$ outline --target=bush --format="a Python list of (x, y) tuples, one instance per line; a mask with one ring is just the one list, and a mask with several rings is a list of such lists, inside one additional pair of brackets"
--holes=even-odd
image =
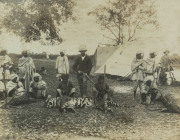
[(172, 64), (180, 64), (180, 55), (178, 54), (174, 54), (170, 56), (170, 58), (172, 62)]

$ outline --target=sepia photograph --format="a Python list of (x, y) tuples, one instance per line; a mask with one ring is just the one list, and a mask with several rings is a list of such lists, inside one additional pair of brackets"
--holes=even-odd
[(180, 0), (0, 0), (0, 140), (116, 140), (180, 140), (180, 13)]

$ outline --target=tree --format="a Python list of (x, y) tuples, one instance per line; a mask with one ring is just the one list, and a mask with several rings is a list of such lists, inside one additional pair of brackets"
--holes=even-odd
[(49, 41), (49, 42), (53, 44), (56, 42), (61, 43), (63, 40), (60, 35), (60, 29), (61, 25), (71, 19), (71, 20), (75, 21), (75, 17), (73, 15), (73, 8), (75, 4), (76, 3), (72, 0), (11, 0), (5, 1), (7, 0), (2, 0), (1, 3), (8, 7), (9, 10), (7, 15), (3, 18), (2, 22), (2, 26), (9, 32), (13, 31), (12, 32), (19, 36), (27, 42), (40, 40), (42, 36), (42, 34), (45, 34), (45, 39)]
[(150, 24), (157, 28), (158, 25), (156, 12), (154, 2), (153, 2), (149, 0), (112, 0), (114, 1), (110, 1), (104, 6), (100, 5), (94, 10), (87, 14), (92, 15), (96, 17), (96, 22), (101, 26), (103, 30), (107, 30), (111, 33), (112, 37), (106, 36), (104, 36), (112, 40), (115, 44), (116, 45), (123, 44), (125, 38), (127, 41), (131, 41), (134, 39), (136, 32), (138, 29), (142, 29), (144, 25)]

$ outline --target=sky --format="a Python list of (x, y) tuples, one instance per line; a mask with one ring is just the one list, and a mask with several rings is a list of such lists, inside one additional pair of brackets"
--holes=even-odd
[[(88, 54), (93, 54), (95, 50), (99, 43), (108, 44), (109, 42), (107, 38), (103, 37), (103, 34), (107, 34), (107, 32), (101, 30), (100, 26), (96, 22), (94, 16), (88, 16), (87, 13), (92, 10), (96, 8), (100, 4), (106, 4), (107, 0), (76, 0), (77, 4), (74, 10), (74, 14), (78, 19), (78, 23), (74, 23), (70, 22), (64, 25), (61, 34), (64, 38), (64, 42), (57, 46), (43, 46), (37, 42), (31, 43), (25, 43), (20, 40), (20, 38), (10, 33), (3, 32), (0, 36), (0, 48), (6, 48), (9, 53), (20, 53), (25, 47), (34, 52), (39, 53), (46, 51), (46, 52), (56, 54), (61, 50), (65, 50), (67, 54), (78, 54), (78, 49), (81, 44), (85, 44), (88, 49)], [(160, 29), (157, 31), (150, 29), (146, 29), (138, 32), (137, 37), (138, 41), (147, 41), (151, 42), (151, 45), (158, 45), (159, 51), (163, 49), (169, 49), (175, 52), (180, 52), (180, 9), (179, 4), (180, 6), (180, 0), (156, 0), (156, 4), (158, 13), (158, 20), (160, 24)], [(2, 5), (0, 5), (0, 17), (5, 14)], [(148, 41), (153, 38), (154, 42)]]

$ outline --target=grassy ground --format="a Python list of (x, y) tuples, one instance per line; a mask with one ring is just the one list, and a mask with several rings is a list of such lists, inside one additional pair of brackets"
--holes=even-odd
[[(144, 106), (135, 101), (132, 96), (131, 90), (132, 82), (118, 82), (114, 80), (108, 80), (108, 83), (115, 88), (114, 101), (120, 104), (121, 106), (126, 105), (126, 107), (113, 108), (114, 112), (114, 117), (110, 114), (105, 114), (98, 110), (92, 108), (86, 109), (76, 109), (76, 114), (70, 113), (61, 113), (56, 109), (50, 109), (44, 108), (44, 101), (39, 101), (34, 103), (22, 105), (14, 108), (4, 109), (0, 109), (0, 139), (18, 139), (16, 140), (33, 139), (41, 140), (48, 139), (57, 140), (77, 139), (88, 140), (93, 139), (97, 140), (106, 139), (116, 140), (123, 139), (144, 139), (142, 140), (151, 139), (172, 139), (172, 140), (180, 138), (180, 115), (175, 113), (165, 112), (161, 112), (161, 109), (165, 107), (159, 102), (154, 105), (148, 106)], [(55, 76), (55, 61), (47, 60), (34, 60), (38, 70), (42, 66), (46, 67), (48, 75), (42, 77), (47, 82), (48, 86), (48, 94), (55, 96), (57, 86), (58, 82)], [(179, 93), (180, 87), (175, 87), (162, 87), (161, 91), (165, 90), (166, 92), (171, 91)], [(79, 91), (76, 75), (73, 72), (70, 77), (76, 87), (77, 91)], [(93, 86), (90, 82), (88, 85), (88, 95), (91, 96), (92, 95), (91, 91)], [(96, 82), (96, 77), (92, 79)]]

